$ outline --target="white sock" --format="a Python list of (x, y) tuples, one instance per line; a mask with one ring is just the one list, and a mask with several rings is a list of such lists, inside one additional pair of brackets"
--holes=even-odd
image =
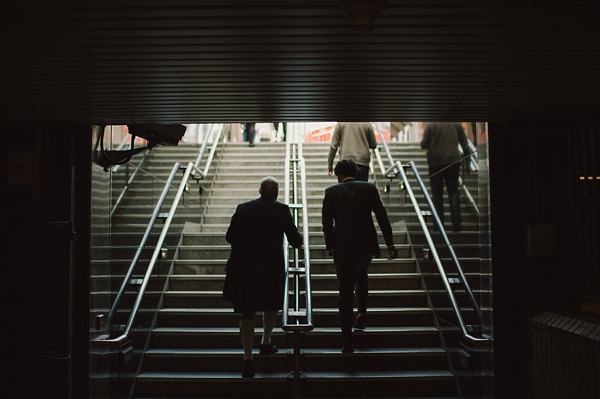
[(255, 323), (253, 319), (246, 318), (242, 318), (239, 323), (240, 331), (241, 338), (244, 351), (244, 360), (253, 360), (252, 349), (253, 341), (254, 337), (254, 333)]
[(270, 344), (271, 340), (271, 334), (273, 329), (275, 325), (278, 314), (278, 311), (265, 311), (263, 314), (263, 324), (264, 328), (262, 340), (262, 345), (266, 345)]

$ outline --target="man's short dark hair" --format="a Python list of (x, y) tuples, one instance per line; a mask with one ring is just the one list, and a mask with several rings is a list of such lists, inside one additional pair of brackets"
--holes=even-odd
[(345, 159), (338, 162), (334, 168), (334, 172), (336, 176), (350, 176), (355, 177), (358, 173), (358, 168), (357, 164), (353, 161), (349, 159)]

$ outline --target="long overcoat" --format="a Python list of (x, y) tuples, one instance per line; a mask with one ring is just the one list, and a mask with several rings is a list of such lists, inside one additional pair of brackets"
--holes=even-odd
[(226, 239), (231, 245), (231, 251), (226, 270), (226, 279), (223, 292), (223, 296), (225, 300), (232, 303), (236, 313), (259, 311), (279, 310), (283, 308), (284, 286), (284, 274), (283, 234), (286, 234), (288, 241), (293, 247), (298, 248), (302, 247), (302, 237), (294, 223), (288, 206), (280, 202), (271, 200), (266, 197), (261, 198), (238, 205), (226, 234)]

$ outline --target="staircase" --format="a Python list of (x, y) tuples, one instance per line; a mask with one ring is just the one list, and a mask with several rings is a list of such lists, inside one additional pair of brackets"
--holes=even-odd
[[(292, 336), (276, 327), (272, 340), (281, 350), (270, 357), (255, 355), (256, 378), (241, 379), (242, 352), (238, 326), (239, 318), (221, 298), (224, 270), (230, 247), (223, 237), (238, 203), (258, 198), (258, 185), (263, 176), (272, 175), (281, 181), (280, 201), (283, 195), (285, 145), (280, 143), (258, 143), (256, 147), (231, 143), (226, 144), (207, 181), (202, 183), (204, 194), (200, 197), (194, 184), (183, 211), (179, 210), (168, 239), (170, 258), (175, 253), (180, 236), (182, 240), (158, 317), (158, 326), (152, 330), (151, 347), (145, 354), (142, 373), (137, 378), (135, 398), (182, 398), (293, 397), (293, 377)], [(370, 271), (370, 298), (366, 332), (355, 334), (356, 353), (341, 354), (341, 338), (337, 308), (337, 284), (332, 259), (326, 254), (320, 220), (321, 206), (325, 188), (337, 182), (326, 174), (327, 143), (304, 143), (304, 155), (306, 162), (315, 329), (303, 337), (301, 397), (353, 397), (458, 398), (456, 382), (448, 367), (448, 354), (454, 357), (458, 340), (457, 329), (442, 327), (455, 342), (444, 341), (451, 348), (446, 350), (433, 312), (441, 314), (450, 309), (440, 305), (435, 309), (425, 287), (433, 287), (429, 294), (443, 298), (439, 277), (428, 262), (419, 261), (422, 244), (410, 242), (419, 236), (412, 207), (396, 185), (389, 194), (382, 194), (394, 231), (395, 242), (400, 256), (397, 260), (374, 259)], [(142, 234), (150, 214), (145, 195), (155, 192), (150, 183), (139, 183), (113, 229), (116, 241), (138, 243), (133, 238)], [(188, 162), (198, 151), (183, 145), (169, 150), (158, 149), (149, 165), (169, 171), (175, 160)], [(411, 159), (418, 163), (421, 174), (427, 176), (423, 150), (396, 142), (390, 147), (394, 158), (405, 162)], [(119, 246), (114, 252), (125, 263), (131, 249), (128, 244)], [(157, 303), (161, 294), (158, 289), (147, 294), (150, 305)], [(254, 346), (258, 348), (262, 327), (258, 315)], [(379, 175), (374, 182), (381, 188), (388, 182)], [(463, 205), (463, 220), (468, 216)], [(380, 234), (380, 244), (385, 248)]]

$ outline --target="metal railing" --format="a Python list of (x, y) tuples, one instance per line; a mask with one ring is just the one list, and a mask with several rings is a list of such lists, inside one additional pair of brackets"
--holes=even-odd
[[(124, 199), (128, 191), (130, 186), (141, 169), (143, 165), (147, 158), (148, 152), (144, 152), (142, 159), (140, 161), (136, 167), (135, 171), (134, 171), (126, 182), (122, 192), (112, 208), (110, 215), (111, 219), (113, 217), (116, 211)], [(129, 163), (127, 163), (126, 168), (126, 177), (129, 170)], [(113, 171), (114, 174), (117, 170), (117, 167)], [(116, 167), (121, 166), (120, 164)]]
[[(204, 170), (192, 171), (192, 177), (197, 180), (205, 178), (213, 160), (217, 146), (223, 131), (223, 124), (213, 124), (202, 145), (195, 163), (195, 165), (198, 169), (206, 149), (209, 145), (209, 141), (212, 141), (212, 145), (210, 145), (210, 152)], [(125, 197), (132, 183), (140, 170), (141, 170), (149, 152), (146, 151), (134, 171), (126, 182), (122, 192), (111, 210), (110, 217), (112, 218)], [(116, 150), (121, 150), (124, 146), (127, 140), (127, 136), (126, 135)], [(119, 170), (122, 165), (117, 165), (113, 170), (113, 174)], [(129, 170), (129, 162), (125, 165), (127, 175)]]
[[(131, 138), (131, 140), (134, 140), (133, 136), (132, 136), (129, 134), (125, 134), (121, 142), (117, 148), (116, 151), (121, 151), (125, 145), (127, 141), (128, 138)], [(117, 172), (120, 168), (122, 165), (118, 164), (120, 165), (116, 165), (113, 169), (113, 172)]]
[[(126, 178), (125, 186), (122, 191), (119, 197), (115, 203), (110, 213), (111, 219), (125, 197), (128, 191), (130, 186), (141, 169), (143, 165), (146, 160), (149, 151), (144, 151), (143, 156), (136, 168), (129, 178), (126, 177), (129, 175), (129, 162), (125, 163), (126, 173), (125, 180)], [(117, 148), (117, 152), (118, 151), (122, 150), (125, 145), (127, 141), (128, 137), (134, 140), (133, 136), (126, 134), (123, 139)], [(120, 170), (122, 165), (116, 165), (112, 171), (113, 175)]]
[[(477, 337), (472, 335), (462, 316), (462, 312), (458, 304), (447, 276), (424, 218), (423, 213), (413, 192), (409, 181), (404, 169), (407, 167), (402, 165), (400, 161), (394, 162), (388, 147), (380, 130), (377, 129), (380, 135), (382, 143), (387, 155), (390, 166), (386, 169), (378, 149), (374, 150), (382, 174), (387, 178), (393, 179), (400, 175), (402, 179), (403, 188), (407, 191), (423, 232), (431, 254), (439, 272), (451, 303), (452, 308), (457, 319), (463, 336), (467, 340), (476, 343), (489, 342), (488, 338)], [(473, 308), (477, 316), (481, 327), (483, 326), (482, 316), (480, 308), (475, 299), (463, 272), (455, 253), (424, 184), (413, 161), (410, 161), (407, 166), (412, 170), (423, 193), (436, 223), (442, 235), (445, 244), (450, 252), (452, 260), (457, 270), (460, 282), (464, 287)]]
[(210, 152), (203, 171), (193, 172), (192, 177), (197, 180), (202, 179), (206, 176), (214, 158), (215, 152), (222, 135), (224, 128), (224, 124), (213, 124), (200, 149), (199, 154), (195, 163), (195, 167), (199, 168), (205, 151), (211, 140), (212, 144), (210, 146)]
[[(153, 270), (157, 260), (161, 257), (162, 247), (183, 193), (187, 188), (187, 181), (191, 175), (192, 171), (201, 172), (194, 164), (190, 162), (185, 169), (184, 175), (179, 185), (177, 192), (165, 221), (151, 258), (142, 281), (129, 317), (123, 332), (118, 338), (102, 340), (98, 342), (107, 343), (119, 343), (128, 338), (130, 332), (138, 312)], [(159, 212), (170, 189), (173, 181), (177, 172), (181, 167), (180, 163), (176, 162), (174, 166), (158, 203), (139, 247), (126, 275), (109, 314), (109, 322), (112, 322), (114, 316), (118, 308), (118, 306), (133, 273), (149, 235), (153, 228)]]
[[(294, 143), (286, 142), (285, 183), (285, 203), (289, 205), (296, 225), (298, 225), (300, 208), (302, 212), (303, 236), (304, 267), (300, 267), (300, 256), (299, 249), (293, 249), (293, 265), (290, 265), (290, 254), (288, 240), (284, 237), (284, 258), (286, 267), (285, 276), (284, 300), (282, 322), (282, 330), (294, 332), (294, 369), (293, 373), (295, 389), (295, 398), (299, 397), (300, 369), (300, 334), (312, 330), (314, 326), (312, 319), (312, 298), (309, 237), (305, 161), (302, 154), (302, 143)], [(301, 298), (302, 292), (301, 279), (304, 275), (305, 306), (302, 310)], [(300, 191), (298, 187), (298, 174), (300, 174)], [(293, 304), (290, 304), (290, 294), (293, 298)], [(293, 283), (290, 288), (291, 278), (293, 278)]]
[[(187, 166), (168, 214), (164, 215), (160, 211), (170, 190), (173, 186), (173, 182), (177, 173), (182, 167), (181, 163), (176, 162), (173, 167), (162, 193), (156, 205), (148, 225), (115, 299), (110, 311), (108, 319), (111, 324), (127, 287), (131, 283), (131, 278), (156, 222), (159, 216), (164, 219), (164, 224), (143, 278), (133, 306), (127, 322), (122, 333), (117, 338), (97, 340), (101, 343), (116, 344), (124, 342), (128, 337), (138, 312), (153, 270), (157, 261), (162, 258), (163, 245), (183, 193), (189, 190), (188, 181), (191, 176), (197, 180), (203, 179), (207, 175), (223, 129), (223, 124), (216, 131), (212, 144), (210, 154), (204, 170), (199, 169), (203, 154), (202, 149), (195, 163), (189, 162)], [(205, 147), (209, 139), (208, 135), (202, 147)]]

